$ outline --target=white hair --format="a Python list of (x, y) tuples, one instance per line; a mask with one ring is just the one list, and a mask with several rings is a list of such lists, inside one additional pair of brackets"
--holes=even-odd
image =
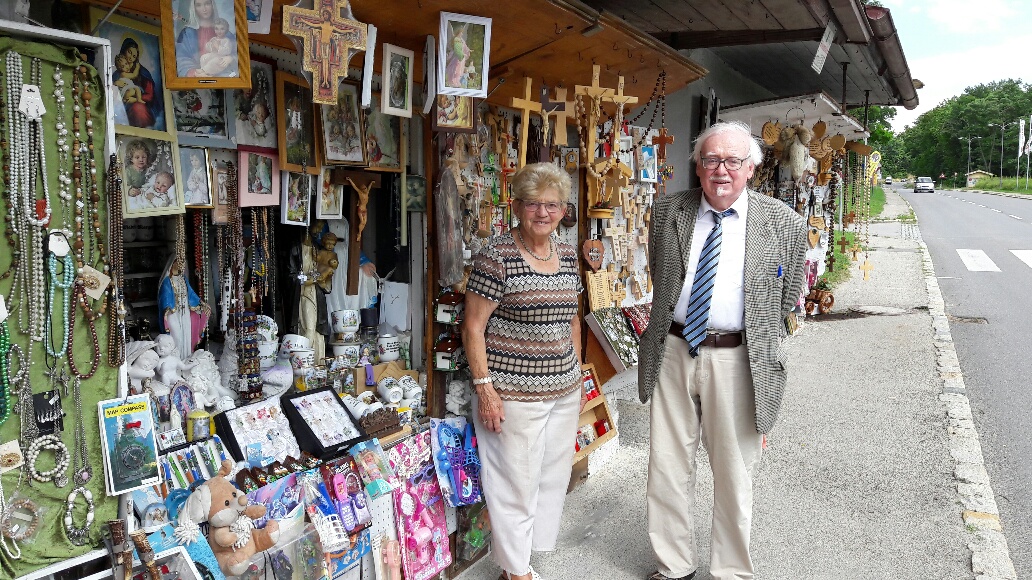
[(758, 167), (763, 162), (763, 150), (759, 142), (752, 134), (749, 126), (739, 121), (728, 121), (716, 123), (705, 130), (696, 138), (693, 144), (692, 159), (699, 164), (702, 154), (702, 145), (711, 137), (722, 134), (729, 133), (733, 133), (738, 134), (749, 143), (749, 154), (746, 158), (752, 162), (754, 167)]

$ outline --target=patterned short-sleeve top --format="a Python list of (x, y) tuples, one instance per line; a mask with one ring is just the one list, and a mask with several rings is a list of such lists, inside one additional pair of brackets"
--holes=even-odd
[(571, 245), (555, 242), (561, 265), (556, 273), (542, 273), (533, 269), (523, 257), (510, 233), (492, 238), (475, 257), (466, 289), (499, 304), (487, 322), (486, 347), (487, 362), (494, 388), (503, 400), (540, 401), (560, 398), (580, 386), (581, 374), (573, 347), (571, 321), (578, 311), (578, 295), (584, 290), (577, 267), (577, 252)]

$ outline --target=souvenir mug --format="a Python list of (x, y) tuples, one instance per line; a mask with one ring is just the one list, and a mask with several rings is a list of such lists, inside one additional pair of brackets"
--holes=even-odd
[(421, 388), (416, 380), (409, 375), (403, 375), (398, 381), (398, 385), (403, 391), (405, 399), (412, 399), (420, 396), (422, 392)]
[(312, 348), (311, 340), (303, 335), (295, 334), (285, 334), (281, 344), (289, 350), (306, 349)]
[(353, 333), (358, 330), (360, 318), (358, 310), (339, 310), (331, 313), (331, 321), (333, 332), (340, 333)]
[(403, 390), (398, 384), (397, 380), (392, 377), (386, 376), (379, 381), (377, 388), (377, 392), (382, 401), (393, 404), (398, 403), (403, 397)]
[(345, 368), (353, 368), (357, 366), (359, 360), (360, 346), (356, 344), (335, 344), (331, 346), (333, 355), (336, 357), (341, 357), (341, 366)]
[(303, 376), (306, 370), (315, 366), (315, 351), (312, 349), (298, 349), (291, 352), (290, 357), (290, 361), (294, 376)]
[(380, 336), (378, 340), (378, 346), (379, 360), (381, 363), (394, 361), (398, 359), (400, 355), (400, 343), (398, 337), (392, 334), (387, 333)]

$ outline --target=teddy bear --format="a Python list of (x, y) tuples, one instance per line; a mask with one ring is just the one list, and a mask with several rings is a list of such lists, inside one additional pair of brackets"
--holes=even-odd
[(253, 521), (266, 515), (266, 508), (261, 505), (249, 505), (247, 495), (235, 487), (227, 478), (234, 468), (232, 460), (226, 459), (222, 464), (217, 474), (199, 487), (188, 497), (181, 510), (175, 536), (180, 543), (185, 545), (197, 540), (200, 536), (199, 524), (207, 521), (209, 525), (208, 541), (223, 573), (229, 576), (238, 576), (246, 571), (251, 557), (274, 546), (279, 537), (279, 527), (276, 521), (270, 520), (263, 529), (256, 529)]
[(802, 177), (808, 163), (809, 149), (809, 144), (813, 137), (812, 130), (800, 123), (796, 125), (783, 128), (780, 134), (779, 145), (783, 147), (780, 160), (783, 165), (790, 169), (792, 179), (798, 182)]

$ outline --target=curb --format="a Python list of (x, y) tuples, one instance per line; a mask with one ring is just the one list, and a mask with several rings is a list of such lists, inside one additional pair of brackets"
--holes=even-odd
[(966, 527), (975, 537), (967, 546), (971, 551), (971, 564), (976, 580), (1013, 580), (1017, 577), (1002, 528), (997, 504), (984, 463), (980, 439), (974, 424), (964, 381), (945, 310), (945, 304), (935, 274), (934, 266), (926, 244), (920, 237), (919, 225), (915, 223), (925, 274), (929, 313), (932, 319), (933, 342), (936, 352), (937, 366), (943, 386), (939, 399), (945, 406), (949, 451), (955, 462), (954, 475), (962, 511), (961, 516)]
[(955, 190), (956, 191), (962, 191), (986, 194), (1020, 199), (1032, 199), (1032, 193), (1028, 194), (1016, 194), (1001, 192), (982, 190), (959, 189)]

